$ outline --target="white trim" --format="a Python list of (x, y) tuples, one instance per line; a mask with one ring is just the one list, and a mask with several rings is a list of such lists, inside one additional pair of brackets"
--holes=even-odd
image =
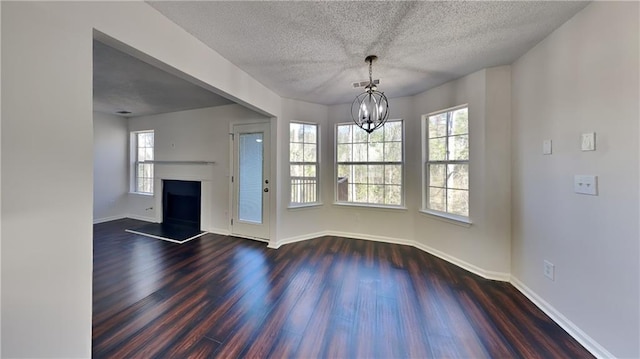
[(112, 216), (96, 219), (93, 220), (93, 224), (98, 224), (116, 220), (124, 219), (128, 217), (125, 215), (115, 215), (117, 216)]
[(317, 208), (323, 206), (323, 203), (321, 202), (311, 202), (313, 203), (295, 204), (291, 204), (291, 202), (287, 208), (289, 210), (293, 210), (311, 208)]
[(287, 244), (304, 241), (316, 238), (325, 236), (330, 235), (328, 231), (323, 231), (307, 234), (287, 238), (277, 241), (273, 242), (269, 242), (268, 248), (277, 249), (281, 246)]
[(419, 212), (432, 218), (438, 220), (457, 225), (465, 227), (470, 227), (473, 223), (469, 217), (460, 216), (444, 212), (426, 209), (420, 209)]
[(151, 217), (141, 216), (133, 214), (129, 214), (125, 217), (128, 218), (129, 218), (147, 222), (154, 223), (161, 223), (157, 221), (155, 217)]
[(348, 232), (332, 231), (321, 231), (319, 232), (296, 236), (279, 240), (274, 243), (270, 242), (268, 246), (270, 248), (277, 249), (281, 246), (287, 244), (316, 238), (324, 236), (335, 236), (396, 244), (412, 246), (453, 264), (461, 268), (487, 279), (508, 282), (511, 277), (510, 273), (485, 270), (465, 261), (449, 255), (441, 251), (414, 240), (394, 238), (390, 237)]
[(418, 248), (448, 262), (482, 277), (486, 279), (508, 282), (511, 277), (510, 273), (506, 272), (501, 272), (486, 270), (458, 258), (452, 256), (434, 248), (418, 242), (414, 240), (414, 247)]
[(182, 241), (180, 241), (164, 237), (141, 232), (129, 229), (126, 229), (125, 232), (131, 233), (143, 236), (166, 241), (179, 244), (183, 244), (192, 240), (200, 237), (208, 233), (209, 232), (203, 232), (197, 235), (191, 237)]
[(206, 231), (209, 233), (226, 236), (230, 236), (231, 231), (230, 233), (229, 229), (215, 228), (210, 228)]
[(510, 279), (510, 283), (537, 306), (540, 309), (592, 354), (598, 358), (616, 358), (613, 354), (608, 351), (601, 345), (583, 331), (575, 324), (567, 318), (560, 312), (524, 284), (518, 279), (512, 275)]

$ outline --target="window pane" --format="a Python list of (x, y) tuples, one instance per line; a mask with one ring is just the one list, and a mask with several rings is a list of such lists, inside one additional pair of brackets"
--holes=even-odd
[[(448, 178), (447, 179), (447, 188), (462, 189), (468, 190), (468, 164), (448, 164), (447, 167)], [(433, 183), (430, 185), (434, 185)]]
[(382, 185), (369, 185), (368, 188), (368, 201), (369, 203), (380, 204), (384, 204), (385, 202), (384, 186)]
[(402, 165), (385, 165), (385, 184), (389, 184), (400, 185), (402, 184)]
[(239, 164), (239, 176), (238, 180), (239, 184), (238, 216), (239, 220), (257, 223), (262, 223), (262, 204), (263, 194), (262, 190), (263, 168), (263, 143), (256, 140), (263, 140), (263, 133), (241, 133), (239, 140), (239, 156), (238, 160)]
[(149, 147), (153, 148), (154, 146), (154, 133), (150, 132), (148, 133), (146, 133), (145, 147)]
[(304, 125), (304, 142), (307, 143), (316, 143), (317, 141), (317, 126), (315, 125)]
[(402, 204), (401, 195), (401, 186), (390, 185), (386, 185), (388, 186), (385, 186), (385, 204), (392, 205), (400, 205)]
[(439, 138), (435, 139), (429, 139), (429, 161), (442, 161), (446, 160), (446, 138)]
[(145, 149), (143, 148), (139, 148), (137, 151), (137, 160), (140, 161), (144, 161), (145, 159)]
[(429, 117), (428, 122), (429, 138), (440, 137), (447, 135), (447, 113), (442, 113), (442, 114), (431, 116)]
[(371, 162), (379, 162), (383, 161), (383, 156), (384, 144), (380, 142), (376, 142), (378, 143), (370, 143), (368, 147), (368, 161)]
[(429, 167), (429, 177), (430, 175), (429, 185), (435, 187), (445, 187), (446, 181), (445, 182), (446, 176), (446, 165), (442, 164), (430, 164)]
[(384, 165), (369, 165), (368, 168), (368, 183), (371, 184), (384, 184)]
[(351, 162), (352, 160), (352, 145), (350, 144), (338, 144), (337, 147), (337, 154), (338, 162)]
[(354, 184), (353, 187), (353, 194), (351, 195), (351, 199), (353, 202), (357, 202), (366, 203), (367, 201), (368, 189), (366, 184)]
[(384, 144), (384, 161), (391, 162), (402, 162), (402, 142), (388, 142)]
[(307, 162), (316, 162), (316, 152), (317, 154), (316, 145), (314, 144), (309, 144), (305, 143), (304, 146), (304, 161)]
[(304, 168), (304, 176), (307, 177), (316, 177), (316, 165), (305, 165)]
[(303, 167), (305, 166), (299, 165), (290, 165), (290, 176), (293, 177), (299, 177), (303, 176)]
[(429, 209), (436, 210), (446, 212), (446, 207), (445, 198), (446, 190), (442, 188), (429, 187)]
[(385, 132), (381, 129), (374, 131), (371, 134), (370, 132), (368, 140), (371, 144), (371, 142), (383, 142), (384, 140), (384, 136), (383, 132)]
[(338, 125), (337, 128), (337, 142), (340, 143), (351, 143), (352, 141), (352, 126), (350, 125)]
[(387, 141), (401, 141), (402, 139), (402, 122), (398, 121), (394, 121), (392, 122), (387, 122), (384, 126), (384, 140)]
[(468, 132), (468, 108), (463, 108), (453, 112), (452, 117), (450, 135), (467, 134)]
[(349, 177), (350, 175), (352, 166), (350, 165), (338, 165), (338, 177)]
[(367, 132), (353, 125), (353, 142), (356, 143), (367, 143), (368, 141), (368, 136)]
[(145, 160), (153, 160), (154, 158), (153, 153), (154, 149), (152, 148), (146, 148), (145, 151)]
[(368, 176), (367, 165), (354, 165), (353, 168), (354, 172), (353, 181), (355, 183), (366, 184), (368, 180)]
[(303, 154), (303, 144), (299, 143), (291, 143), (290, 146), (290, 162), (303, 162), (304, 159)]
[(449, 160), (469, 160), (468, 141), (468, 135), (459, 135), (457, 136), (453, 136), (449, 138)]
[(290, 142), (303, 142), (303, 128), (304, 128), (302, 124), (294, 123), (290, 123)]
[(144, 169), (142, 164), (138, 164), (137, 163), (136, 168), (137, 177), (143, 177), (144, 175)]
[(337, 180), (337, 200), (340, 201), (348, 201), (349, 199), (349, 178), (345, 176), (339, 176)]
[(353, 161), (356, 162), (365, 162), (367, 161), (368, 153), (367, 147), (368, 147), (366, 143), (362, 144), (354, 144), (353, 147)]
[(464, 216), (468, 216), (468, 190), (457, 190), (451, 189), (447, 191), (448, 212)]

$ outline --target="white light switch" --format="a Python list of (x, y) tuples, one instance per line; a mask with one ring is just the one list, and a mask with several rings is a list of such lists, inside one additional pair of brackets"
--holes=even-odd
[(581, 136), (581, 150), (584, 151), (595, 151), (595, 134), (596, 133), (593, 132), (589, 133), (583, 133)]
[(591, 195), (597, 196), (597, 176), (593, 175), (574, 175), (574, 191), (575, 193)]
[(552, 140), (548, 139), (547, 140), (543, 140), (543, 155), (548, 155), (552, 154)]

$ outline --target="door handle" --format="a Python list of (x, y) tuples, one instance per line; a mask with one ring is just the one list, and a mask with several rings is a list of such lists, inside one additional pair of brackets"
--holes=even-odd
[(264, 191), (265, 192), (269, 192), (269, 188), (264, 188), (263, 192)]

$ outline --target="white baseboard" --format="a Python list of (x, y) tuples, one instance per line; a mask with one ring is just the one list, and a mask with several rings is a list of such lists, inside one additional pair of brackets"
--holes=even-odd
[(154, 223), (158, 223), (154, 217), (139, 216), (139, 215), (130, 214), (125, 217), (129, 218), (144, 221)]
[(291, 237), (280, 240), (275, 243), (270, 243), (268, 247), (276, 249), (285, 244), (293, 243), (329, 235), (334, 236), (367, 240), (394, 244), (409, 245), (433, 255), (482, 277), (486, 279), (502, 281), (508, 282), (511, 278), (510, 273), (505, 273), (485, 270), (479, 267), (418, 242), (414, 240), (402, 239), (390, 237), (365, 234), (348, 232), (330, 231), (322, 231), (314, 233)]
[(486, 270), (436, 249), (421, 243), (414, 241), (413, 246), (424, 251), (444, 260), (464, 269), (482, 277), (486, 279), (508, 282), (511, 277), (510, 273), (501, 272)]
[(609, 352), (556, 309), (515, 277), (511, 276), (510, 280), (511, 284), (530, 300), (570, 335), (590, 352), (598, 358), (615, 358), (615, 356)]
[(113, 216), (96, 219), (93, 220), (93, 224), (97, 224), (111, 221), (116, 220), (127, 218), (127, 216), (125, 215), (116, 215), (118, 216)]
[(316, 232), (314, 233), (301, 235), (287, 238), (274, 242), (269, 242), (268, 248), (277, 249), (281, 246), (287, 244), (308, 240), (324, 236), (329, 235), (325, 230), (320, 232)]
[(220, 235), (228, 236), (230, 235), (230, 231), (227, 229), (215, 228), (211, 228), (205, 231), (207, 231), (207, 232)]

